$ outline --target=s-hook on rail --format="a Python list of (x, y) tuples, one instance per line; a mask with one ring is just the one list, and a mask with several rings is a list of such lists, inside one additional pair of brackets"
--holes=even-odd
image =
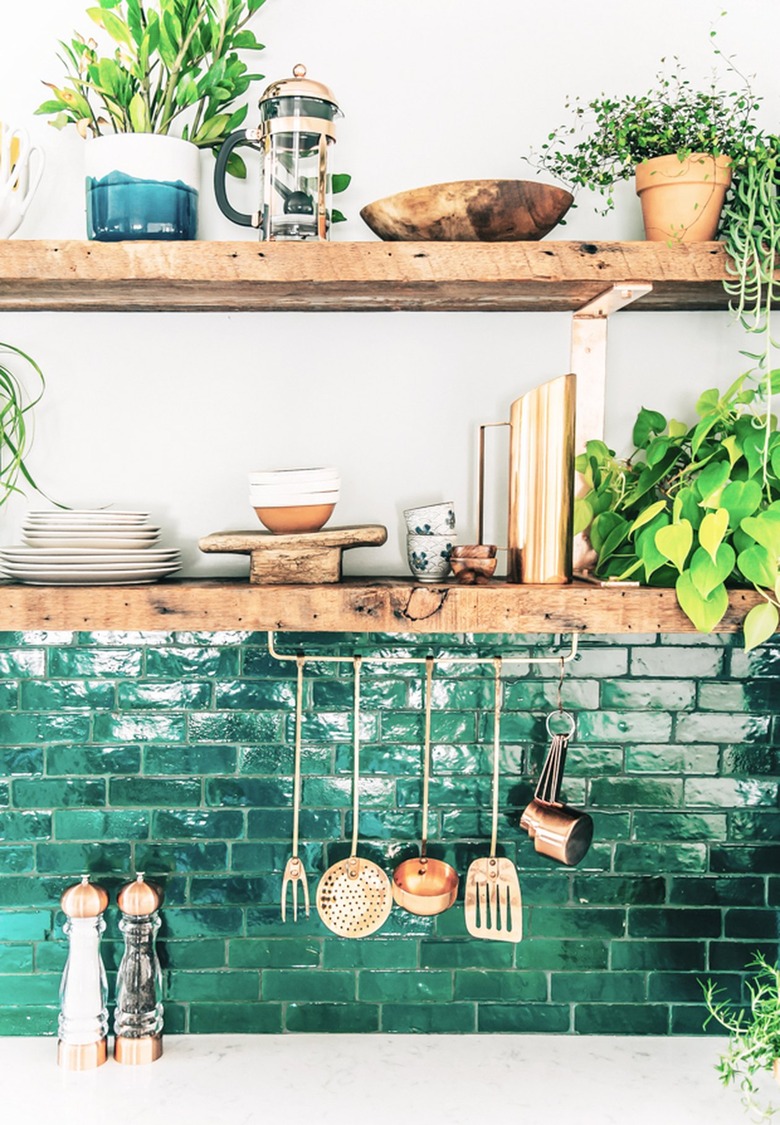
[[(307, 655), (302, 652), (289, 653), (279, 652), (275, 645), (275, 631), (269, 630), (267, 634), (269, 655), (279, 662), (352, 663), (355, 656), (320, 655)], [(502, 664), (520, 664), (524, 665), (545, 664), (554, 664), (562, 667), (577, 657), (579, 634), (575, 632), (571, 634), (571, 649), (566, 655), (548, 656), (502, 656)], [(425, 665), (429, 657), (403, 656), (367, 656), (362, 658), (363, 664), (414, 664)], [(439, 664), (483, 664), (494, 665), (495, 657), (444, 657), (433, 657), (434, 665)]]

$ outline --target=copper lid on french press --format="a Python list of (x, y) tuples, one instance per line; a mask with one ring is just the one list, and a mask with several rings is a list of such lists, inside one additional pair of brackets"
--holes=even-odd
[(104, 912), (109, 902), (109, 895), (103, 887), (95, 883), (90, 883), (88, 875), (84, 874), (81, 878), (81, 882), (66, 889), (61, 898), (61, 908), (66, 915), (71, 918), (90, 918), (97, 917)]
[(124, 885), (119, 891), (117, 901), (120, 909), (124, 914), (136, 917), (145, 917), (154, 913), (161, 905), (163, 898), (163, 891), (155, 885), (145, 881), (143, 873), (138, 873), (136, 879)]
[(261, 95), (260, 104), (271, 99), (285, 97), (297, 97), (312, 98), (330, 103), (335, 109), (335, 116), (342, 116), (334, 95), (330, 88), (323, 84), (307, 78), (307, 68), (302, 64), (297, 64), (293, 69), (293, 77), (278, 80), (270, 84)]

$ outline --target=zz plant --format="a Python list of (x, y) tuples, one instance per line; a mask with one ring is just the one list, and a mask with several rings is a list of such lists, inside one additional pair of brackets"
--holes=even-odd
[(604, 579), (635, 579), (652, 586), (674, 586), (680, 606), (698, 631), (710, 632), (728, 611), (728, 586), (753, 587), (763, 600), (746, 615), (744, 626), (746, 648), (753, 648), (773, 635), (780, 619), (780, 438), (775, 417), (765, 409), (765, 394), (780, 391), (780, 370), (769, 375), (768, 387), (756, 388), (744, 373), (723, 394), (713, 388), (702, 393), (697, 404), (698, 422), (690, 426), (643, 407), (633, 428), (634, 453), (622, 461), (601, 441), (590, 441), (576, 465), (590, 489), (575, 505), (575, 531), (587, 531), (596, 556), (595, 575)]

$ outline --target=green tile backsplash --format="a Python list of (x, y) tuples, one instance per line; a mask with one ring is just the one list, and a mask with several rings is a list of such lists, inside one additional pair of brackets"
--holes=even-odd
[[(703, 1025), (700, 979), (711, 974), (736, 1003), (745, 997), (744, 968), (757, 948), (777, 958), (780, 875), (780, 643), (745, 654), (738, 637), (585, 637), (563, 685), (563, 703), (578, 717), (563, 794), (594, 816), (595, 843), (580, 867), (571, 871), (539, 856), (517, 824), (546, 752), (544, 717), (557, 698), (556, 666), (505, 668), (500, 830), (501, 850), (519, 866), (526, 932), (519, 946), (468, 938), (460, 904), (439, 918), (417, 918), (396, 909), (380, 933), (360, 941), (336, 939), (315, 914), (282, 924), (279, 912), (281, 873), (290, 852), (295, 670), (270, 658), (264, 633), (81, 633), (0, 633), (0, 1034), (55, 1034), (59, 980), (66, 955), (58, 897), (85, 870), (112, 892), (139, 869), (166, 887), (160, 945), (166, 992), (166, 1030), (186, 1032), (527, 1032), (696, 1035)], [(361, 853), (391, 869), (414, 852), (420, 828), (422, 708), (420, 669), (388, 663), (363, 667)], [(491, 667), (442, 665), (434, 680), (431, 850), (464, 872), (473, 858), (486, 854), (489, 831), (492, 704)], [(319, 662), (306, 665), (301, 847), (312, 895), (323, 868), (347, 854), (351, 830), (352, 688), (350, 667)], [(284, 650), (391, 657), (398, 654), (547, 653), (560, 637), (399, 637), (296, 634), (278, 638)], [(121, 952), (116, 908), (111, 906), (103, 949), (112, 987)]]

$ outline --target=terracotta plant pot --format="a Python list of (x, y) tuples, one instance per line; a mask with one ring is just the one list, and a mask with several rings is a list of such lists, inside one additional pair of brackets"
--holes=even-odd
[(715, 237), (726, 193), (731, 181), (731, 162), (729, 157), (694, 153), (681, 161), (675, 154), (651, 158), (636, 167), (636, 191), (640, 198), (647, 240), (688, 242), (693, 241), (712, 241)]

